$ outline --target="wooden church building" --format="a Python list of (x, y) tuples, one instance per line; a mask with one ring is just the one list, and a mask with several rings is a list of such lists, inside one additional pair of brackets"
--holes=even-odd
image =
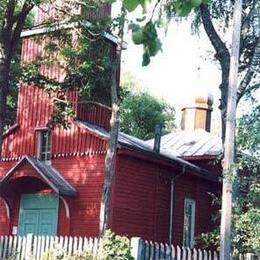
[[(66, 91), (66, 96), (72, 103), (76, 117), (71, 122), (70, 128), (55, 127), (51, 132), (47, 126), (53, 110), (53, 101), (45, 91), (39, 87), (21, 83), (19, 89), (17, 116), (17, 121), (4, 135), (4, 140), (0, 165), (0, 235), (25, 235), (29, 233), (43, 235), (97, 236), (99, 231), (99, 215), (101, 194), (104, 177), (104, 164), (109, 138), (109, 132), (110, 108), (94, 102), (83, 103), (79, 101), (78, 92), (72, 89)], [(211, 198), (208, 193), (215, 193), (220, 191), (221, 184), (218, 176), (218, 172), (213, 169), (205, 169), (182, 158), (171, 149), (155, 150), (153, 145), (120, 132), (116, 160), (116, 172), (113, 182), (109, 226), (116, 233), (130, 236), (139, 236), (145, 239), (168, 242), (188, 246), (193, 246), (195, 235), (212, 230), (211, 214), (214, 210), (211, 203)], [(43, 50), (41, 43), (33, 41), (34, 34), (38, 34), (40, 30), (23, 32), (22, 47), (22, 62), (26, 62), (37, 57)], [(59, 76), (60, 71), (56, 68), (43, 71), (49, 75)], [(108, 40), (113, 49), (117, 44), (117, 39), (109, 35)]]

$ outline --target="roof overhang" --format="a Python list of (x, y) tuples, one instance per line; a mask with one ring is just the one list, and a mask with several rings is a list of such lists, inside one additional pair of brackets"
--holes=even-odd
[[(45, 26), (33, 28), (31, 29), (22, 31), (21, 36), (21, 38), (38, 35), (44, 34), (57, 31), (57, 30), (68, 29), (72, 29), (76, 27), (80, 27), (81, 26), (91, 28), (91, 23), (88, 21), (85, 21), (81, 22), (72, 22), (68, 23), (62, 22), (57, 23), (48, 27)], [(102, 35), (103, 37), (112, 43), (118, 45), (118, 46), (121, 45), (121, 39), (111, 33), (105, 32), (103, 32)], [(122, 46), (123, 50), (127, 49), (127, 43), (124, 41), (123, 40)]]
[(61, 174), (53, 167), (39, 160), (29, 156), (24, 156), (8, 171), (0, 181), (0, 189), (7, 186), (8, 184), (10, 179), (21, 166), (25, 163), (27, 163), (31, 165), (39, 176), (41, 180), (45, 182), (54, 192), (60, 195), (73, 197), (77, 195), (77, 191), (76, 190), (71, 184), (67, 182)]
[(9, 128), (3, 133), (3, 138), (4, 138), (9, 135), (13, 133), (13, 132), (19, 128), (19, 125), (16, 123)]
[[(118, 153), (124, 153), (133, 156), (145, 159), (146, 160), (150, 160), (157, 163), (166, 165), (170, 167), (176, 167), (174, 168), (184, 169), (191, 174), (196, 176), (213, 182), (220, 183), (221, 179), (217, 175), (202, 168), (187, 161), (176, 156), (171, 155), (167, 155), (163, 153), (158, 153), (149, 147), (145, 142), (141, 140), (123, 133), (119, 132), (118, 139), (118, 149), (119, 149)], [(102, 128), (98, 126), (96, 126), (84, 121), (76, 121), (79, 126), (84, 127), (88, 131), (98, 137), (108, 141), (110, 137), (109, 132)]]

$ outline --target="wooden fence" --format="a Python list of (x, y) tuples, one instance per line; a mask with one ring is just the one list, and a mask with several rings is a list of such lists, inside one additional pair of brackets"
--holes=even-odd
[[(64, 237), (60, 236), (58, 237), (38, 236), (28, 235), (23, 237), (15, 236), (0, 236), (0, 260), (42, 260), (47, 253), (53, 250), (60, 250), (68, 255), (72, 255), (78, 253), (87, 251), (92, 252), (95, 256), (98, 252), (98, 241), (96, 238), (76, 237)], [(213, 252), (199, 249), (192, 249), (176, 246), (172, 246), (162, 243), (156, 243), (142, 240), (141, 238), (133, 238), (130, 240), (132, 257), (136, 260), (164, 260), (162, 259), (171, 260), (218, 260), (219, 258), (218, 253), (214, 251)], [(252, 254), (248, 254), (239, 257), (239, 260), (251, 260), (260, 259), (259, 257)]]

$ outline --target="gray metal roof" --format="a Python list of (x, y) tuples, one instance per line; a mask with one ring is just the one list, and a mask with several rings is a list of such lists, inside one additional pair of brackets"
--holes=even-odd
[[(135, 150), (142, 151), (151, 156), (154, 156), (162, 160), (166, 160), (169, 162), (173, 162), (180, 166), (184, 167), (187, 169), (191, 170), (192, 173), (199, 173), (195, 175), (207, 179), (215, 181), (219, 181), (218, 177), (211, 173), (183, 159), (177, 157), (175, 152), (168, 149), (163, 149), (158, 153), (153, 150), (153, 143), (152, 145), (147, 142), (137, 138), (121, 132), (119, 132), (118, 141), (119, 147), (122, 146), (130, 148)], [(77, 121), (79, 124), (91, 132), (104, 138), (109, 139), (110, 135), (109, 132), (102, 128), (84, 121)]]
[[(165, 150), (169, 150), (177, 153), (179, 157), (211, 156), (215, 156), (220, 155), (223, 151), (221, 138), (218, 137), (202, 129), (197, 129), (193, 131), (179, 131), (170, 133), (162, 136), (161, 141), (161, 149)], [(155, 139), (153, 139), (146, 141), (147, 144), (152, 145)]]
[(58, 194), (68, 196), (76, 196), (77, 192), (75, 188), (68, 183), (64, 178), (54, 167), (43, 162), (39, 160), (29, 156), (25, 156), (17, 162), (17, 163), (14, 167), (9, 170), (1, 180), (0, 183), (0, 188), (6, 184), (9, 179), (14, 173), (22, 164), (26, 162), (30, 164), (37, 172), (44, 181)]

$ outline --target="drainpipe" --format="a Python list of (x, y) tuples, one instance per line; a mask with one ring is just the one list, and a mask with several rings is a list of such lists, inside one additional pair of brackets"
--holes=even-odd
[(171, 177), (171, 193), (170, 210), (170, 215), (169, 232), (169, 245), (173, 244), (172, 243), (173, 233), (173, 221), (175, 205), (175, 188), (176, 180), (180, 177), (185, 174), (185, 166), (182, 167), (182, 172), (179, 174)]
[(171, 180), (171, 194), (170, 209), (170, 219), (169, 234), (169, 245), (171, 245), (172, 239), (173, 223), (173, 209), (174, 193), (174, 177), (172, 177)]

